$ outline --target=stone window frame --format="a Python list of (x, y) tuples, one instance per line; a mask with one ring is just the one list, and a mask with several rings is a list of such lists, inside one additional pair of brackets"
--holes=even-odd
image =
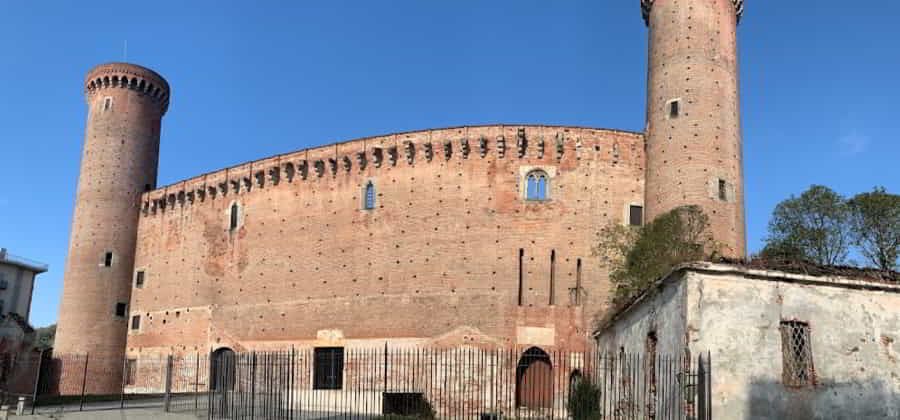
[[(784, 386), (791, 388), (815, 388), (817, 380), (812, 345), (812, 334), (810, 322), (794, 319), (782, 319), (779, 324), (779, 331), (781, 339), (782, 361), (782, 382)], [(798, 342), (802, 344), (802, 347), (798, 346)]]
[(630, 201), (626, 201), (622, 208), (622, 225), (628, 227), (640, 227), (637, 225), (631, 225), (631, 210), (632, 206), (636, 206), (641, 208), (641, 220), (642, 224), (640, 226), (646, 225), (647, 222), (646, 217), (646, 208), (642, 200), (634, 200)]
[[(711, 176), (708, 181), (708, 195), (710, 199), (717, 202), (732, 203), (736, 203), (736, 197), (735, 184), (729, 180), (729, 177), (719, 174)], [(720, 188), (721, 182), (725, 182), (725, 200), (722, 199), (720, 193)]]
[[(147, 281), (147, 270), (143, 267), (138, 267), (140, 268), (135, 268), (133, 282), (133, 288), (138, 289), (143, 289)], [(139, 277), (141, 281), (138, 282)]]
[[(373, 211), (377, 209), (378, 203), (378, 190), (377, 185), (374, 178), (367, 178), (364, 182), (361, 188), (361, 192), (360, 209), (363, 211)], [(373, 187), (372, 188), (372, 194), (371, 207), (368, 198), (369, 186)]]
[[(102, 268), (110, 268), (114, 266), (116, 262), (117, 258), (116, 253), (111, 250), (105, 250), (101, 256), (101, 259), (99, 265)], [(107, 260), (110, 262), (107, 264)]]
[[(128, 328), (129, 334), (137, 334), (141, 333), (143, 326), (142, 317), (140, 313), (131, 313), (128, 319)], [(137, 322), (137, 327), (135, 327), (135, 319)]]
[[(114, 315), (116, 318), (127, 319), (128, 315), (129, 315), (128, 308), (129, 305), (128, 302), (116, 302), (114, 309)], [(121, 315), (119, 313), (120, 304), (122, 308)]]
[[(552, 202), (554, 199), (554, 191), (553, 186), (558, 173), (556, 166), (550, 165), (523, 165), (519, 167), (519, 178), (518, 182), (519, 196), (524, 202), (538, 204)], [(542, 199), (529, 199), (528, 194), (528, 176), (536, 172), (542, 172), (546, 177), (545, 197)]]
[[(683, 106), (684, 100), (680, 97), (675, 97), (677, 98), (672, 98), (666, 101), (664, 112), (667, 120), (677, 119), (681, 118), (684, 114), (683, 110)], [(674, 109), (676, 114), (673, 117), (673, 104), (676, 104)]]
[[(232, 200), (226, 208), (225, 214), (227, 230), (230, 233), (236, 233), (244, 224), (246, 213), (246, 207), (238, 200)], [(233, 214), (236, 209), (236, 215)]]

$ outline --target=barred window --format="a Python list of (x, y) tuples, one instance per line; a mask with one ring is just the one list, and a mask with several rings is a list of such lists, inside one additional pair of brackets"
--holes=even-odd
[(124, 379), (125, 385), (134, 385), (135, 381), (137, 366), (137, 359), (127, 359), (125, 363), (124, 370)]
[(320, 347), (314, 349), (314, 378), (313, 389), (342, 389), (343, 377), (344, 351), (343, 347)]
[(783, 382), (785, 386), (794, 387), (803, 387), (815, 385), (815, 381), (809, 324), (805, 322), (793, 321), (782, 321), (780, 325), (782, 341), (783, 367)]

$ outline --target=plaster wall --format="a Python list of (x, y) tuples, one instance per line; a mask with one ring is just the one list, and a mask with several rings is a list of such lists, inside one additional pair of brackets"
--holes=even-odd
[[(689, 337), (691, 351), (710, 351), (712, 355), (713, 407), (717, 417), (741, 419), (783, 419), (896, 418), (900, 417), (900, 316), (900, 288), (894, 287), (887, 290), (869, 290), (821, 281), (813, 282), (789, 280), (777, 276), (761, 279), (751, 279), (739, 274), (713, 274), (690, 272), (686, 281)], [(779, 327), (782, 319), (809, 322), (816, 379), (815, 387), (798, 389), (785, 387), (782, 381), (782, 341)]]
[(627, 354), (643, 354), (646, 350), (647, 337), (651, 332), (655, 332), (657, 339), (657, 355), (678, 355), (685, 347), (687, 332), (686, 284), (680, 278), (667, 281), (658, 292), (646, 296), (639, 304), (620, 314), (597, 338), (598, 349), (613, 354), (623, 349)]
[(6, 289), (0, 290), (0, 300), (2, 300), (2, 314), (13, 312), (20, 315), (28, 321), (35, 273), (20, 266), (0, 263), (0, 279), (6, 280), (7, 284)]

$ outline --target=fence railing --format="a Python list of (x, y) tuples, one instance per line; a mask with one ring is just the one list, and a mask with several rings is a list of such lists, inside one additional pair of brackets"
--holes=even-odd
[(421, 349), (330, 349), (326, 348), (238, 354), (222, 353), (212, 357), (209, 415), (211, 419), (252, 418), (266, 419), (345, 418), (370, 418), (385, 415), (410, 416), (416, 418), (466, 418), (489, 419), (513, 418), (570, 419), (710, 419), (710, 375), (708, 357), (656, 356), (555, 351), (548, 352), (538, 349)]
[(25, 397), (32, 414), (45, 412), (157, 407), (170, 411), (205, 413), (208, 397), (209, 355), (201, 353), (173, 356), (145, 356), (138, 358), (111, 358), (92, 355), (66, 355), (51, 357), (49, 353), (23, 355), (8, 358), (9, 362), (0, 366), (0, 403), (10, 404), (20, 397)]
[[(211, 419), (237, 419), (373, 418), (394, 415), (416, 418), (473, 418), (491, 420), (506, 418), (576, 419), (711, 419), (709, 357), (556, 351), (546, 351), (533, 347), (527, 349), (429, 348), (384, 348), (320, 347), (267, 352), (235, 353), (224, 348), (209, 354), (197, 353), (175, 356), (146, 356), (113, 360), (87, 355), (70, 355), (55, 357), (33, 355), (0, 361), (0, 390), (6, 403), (25, 396), (33, 413), (142, 407), (193, 414)], [(112, 392), (101, 384), (111, 380), (118, 384)]]

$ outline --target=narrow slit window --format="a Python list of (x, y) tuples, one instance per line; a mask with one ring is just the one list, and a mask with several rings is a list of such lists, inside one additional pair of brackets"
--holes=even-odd
[(669, 118), (678, 118), (680, 114), (680, 100), (676, 100), (669, 101)]
[(107, 97), (104, 99), (103, 106), (103, 110), (106, 111), (111, 109), (112, 103), (112, 99), (111, 97)]
[(375, 208), (375, 188), (373, 182), (367, 182), (364, 193), (364, 209), (370, 210)]
[(135, 279), (135, 287), (138, 288), (143, 288), (145, 279), (145, 272), (142, 270), (136, 272)]
[(518, 269), (518, 305), (521, 306), (523, 305), (523, 284), (524, 276), (523, 271), (524, 249), (519, 248)]
[(113, 253), (111, 252), (106, 252), (104, 256), (104, 266), (107, 267), (111, 267), (113, 260)]
[(135, 315), (131, 317), (131, 330), (135, 331), (140, 329), (141, 320), (141, 316), (139, 315)]
[(641, 226), (643, 222), (643, 207), (636, 205), (631, 205), (629, 209), (629, 224), (632, 226)]
[(721, 201), (726, 201), (727, 199), (727, 184), (725, 180), (723, 179), (719, 179), (718, 182), (718, 196)]
[(582, 283), (582, 261), (580, 257), (576, 261), (576, 281), (573, 301), (576, 306), (581, 304), (580, 300)]
[(116, 305), (115, 310), (115, 315), (118, 317), (125, 317), (126, 315), (127, 308), (127, 304), (122, 302), (118, 302)]
[(782, 321), (780, 325), (782, 342), (783, 368), (782, 374), (784, 385), (790, 387), (800, 387), (813, 386), (815, 382), (813, 360), (811, 348), (811, 340), (809, 324), (804, 322), (790, 320), (792, 321)]
[(341, 347), (320, 347), (314, 349), (314, 370), (313, 374), (314, 378), (313, 389), (329, 389), (333, 390), (342, 389), (343, 379), (344, 355), (344, 349)]
[(229, 230), (233, 231), (237, 229), (238, 225), (239, 217), (239, 207), (237, 203), (233, 203), (230, 210), (230, 221)]
[(549, 293), (549, 305), (555, 305), (555, 287), (556, 257), (555, 250), (551, 250), (550, 260)]

